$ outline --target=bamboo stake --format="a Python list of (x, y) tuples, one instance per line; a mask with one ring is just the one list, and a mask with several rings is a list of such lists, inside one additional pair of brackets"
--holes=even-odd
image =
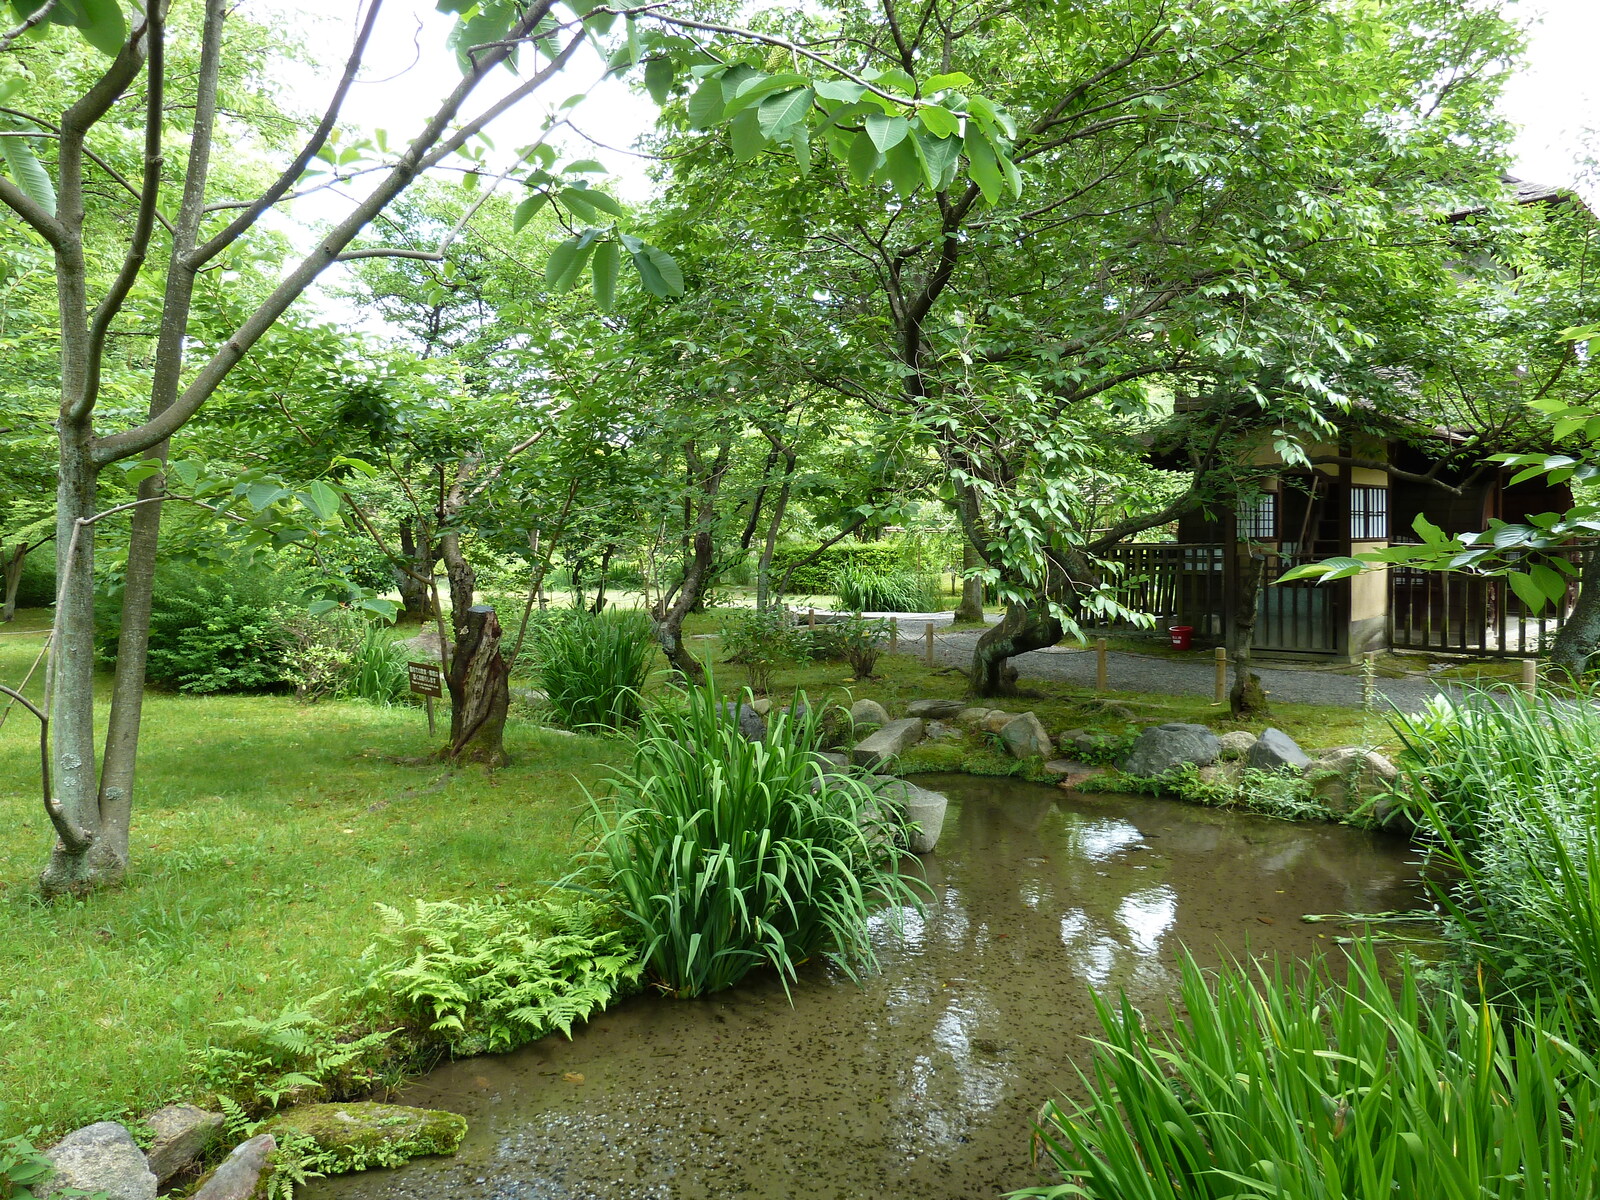
[(926, 665), (931, 669), (935, 666), (934, 643), (934, 625), (931, 621), (926, 623), (925, 629), (926, 651)]
[(1536, 659), (1523, 659), (1520, 685), (1523, 692), (1530, 700), (1536, 698), (1538, 690), (1538, 664)]
[(1108, 690), (1108, 639), (1099, 637), (1096, 641), (1096, 692), (1103, 692)]
[(1218, 646), (1215, 650), (1215, 702), (1220, 705), (1227, 700), (1227, 684), (1228, 666), (1227, 651), (1225, 646)]

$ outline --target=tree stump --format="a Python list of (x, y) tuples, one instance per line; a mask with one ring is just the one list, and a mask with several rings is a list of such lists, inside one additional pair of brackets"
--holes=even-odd
[(493, 607), (477, 604), (468, 609), (458, 634), (446, 681), (452, 704), (450, 743), (442, 755), (455, 763), (481, 763), (491, 766), (504, 766), (510, 760), (503, 746), (503, 732), (509, 706), (508, 670), (500, 650), (502, 631)]

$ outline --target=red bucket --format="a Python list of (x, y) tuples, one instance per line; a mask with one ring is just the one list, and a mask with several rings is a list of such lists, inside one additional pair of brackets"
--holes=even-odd
[(1169, 627), (1172, 648), (1182, 650), (1190, 650), (1193, 627), (1182, 625)]

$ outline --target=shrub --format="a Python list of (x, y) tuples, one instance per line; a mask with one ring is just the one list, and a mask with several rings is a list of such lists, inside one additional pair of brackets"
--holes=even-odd
[(790, 614), (781, 608), (730, 610), (720, 625), (720, 635), (726, 661), (745, 666), (752, 692), (764, 694), (771, 690), (773, 671), (805, 661), (809, 656), (809, 645)]
[(588, 867), (610, 894), (643, 944), (641, 955), (654, 986), (677, 997), (697, 997), (729, 987), (758, 965), (774, 967), (787, 989), (801, 962), (821, 954), (851, 973), (876, 966), (867, 917), (879, 902), (894, 906), (919, 903), (911, 882), (897, 873), (893, 845), (863, 832), (864, 817), (882, 826), (889, 821), (863, 782), (822, 774), (816, 755), (820, 724), (816, 710), (773, 711), (765, 743), (745, 740), (710, 680), (686, 693), (686, 708), (648, 714), (631, 770), (614, 774), (615, 805), (593, 805), (600, 838)]
[(835, 591), (844, 606), (857, 611), (912, 612), (931, 612), (938, 608), (942, 599), (937, 578), (929, 575), (903, 568), (885, 570), (868, 568), (854, 563), (846, 563), (839, 568), (835, 577)]
[(543, 901), (461, 902), (416, 902), (410, 915), (380, 904), (386, 928), (362, 956), (371, 968), (357, 995), (376, 1024), (396, 1020), (424, 1031), (424, 1039), (440, 1042), (455, 1056), (504, 1052), (557, 1030), (570, 1037), (571, 1028), (637, 985), (641, 965), (619, 931), (605, 928), (597, 905), (555, 906)]
[[(288, 684), (291, 677), (285, 630), (302, 594), (297, 582), (285, 574), (241, 564), (225, 572), (214, 573), (171, 566), (159, 570), (156, 580), (150, 625), (147, 679), (154, 685), (193, 694), (276, 690)], [(116, 607), (108, 604), (102, 609), (104, 632), (98, 641), (101, 656), (114, 661), (118, 639)]]
[(1154, 1034), (1125, 998), (1118, 1009), (1096, 1000), (1103, 1033), (1084, 1078), (1092, 1097), (1081, 1105), (1051, 1102), (1042, 1111), (1035, 1144), (1067, 1181), (1017, 1195), (1090, 1200), (1313, 1200), (1390, 1200), (1509, 1200), (1527, 1196), (1568, 1200), (1600, 1194), (1600, 1141), (1582, 1128), (1600, 1107), (1600, 1069), (1548, 1022), (1508, 1026), (1489, 1006), (1475, 1006), (1452, 992), (1425, 999), (1414, 968), (1405, 964), (1394, 988), (1368, 946), (1353, 961), (1345, 984), (1319, 963), (1304, 971), (1224, 969), (1213, 986), (1191, 958), (1183, 963), (1180, 1001), (1170, 1008), (1171, 1032)]
[(284, 616), (280, 634), (285, 647), (286, 679), (294, 688), (297, 700), (310, 704), (326, 698), (353, 698), (384, 705), (404, 702), (410, 694), (405, 652), (391, 639), (388, 624), (337, 610), (320, 617), (298, 612)]
[(576, 609), (545, 615), (534, 629), (537, 676), (558, 721), (570, 728), (617, 730), (634, 727), (640, 719), (642, 690), (650, 671), (656, 647), (649, 615), (633, 609), (608, 609), (596, 614)]
[[(875, 542), (840, 542), (819, 552), (812, 546), (781, 546), (775, 549), (770, 565), (770, 577), (775, 588), (783, 579), (786, 571), (793, 566), (786, 592), (797, 595), (829, 593), (834, 589), (839, 568), (847, 564), (870, 570), (887, 571), (902, 568), (906, 564), (907, 547), (900, 542), (887, 540)], [(803, 565), (797, 565), (813, 555), (817, 556)]]
[(865, 618), (858, 612), (818, 627), (813, 636), (814, 648), (823, 650), (830, 659), (836, 657), (848, 663), (855, 677), (859, 679), (870, 678), (887, 644), (889, 624), (886, 620)]

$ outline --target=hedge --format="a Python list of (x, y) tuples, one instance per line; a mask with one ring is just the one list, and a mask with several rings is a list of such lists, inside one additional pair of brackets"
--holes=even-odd
[[(898, 540), (871, 542), (842, 542), (826, 548), (811, 562), (796, 568), (787, 585), (788, 595), (831, 594), (835, 591), (837, 571), (847, 564), (865, 571), (887, 572), (905, 568), (908, 564), (908, 546)], [(774, 586), (780, 584), (787, 568), (817, 552), (815, 545), (792, 545), (775, 548), (770, 577)]]

